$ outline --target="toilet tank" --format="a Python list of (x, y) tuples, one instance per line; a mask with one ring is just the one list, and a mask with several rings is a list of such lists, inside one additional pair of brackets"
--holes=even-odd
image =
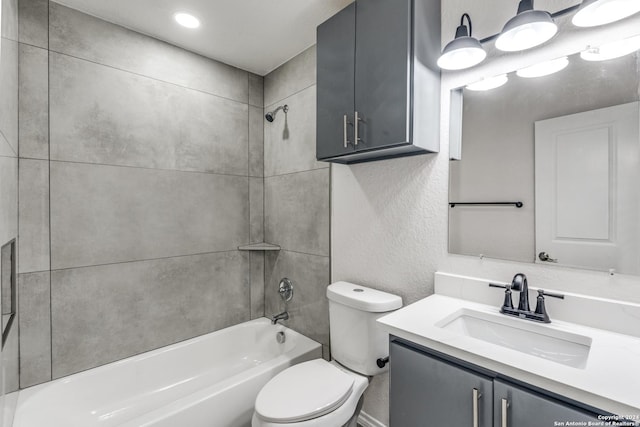
[(346, 282), (336, 282), (327, 287), (327, 296), (329, 301), (331, 354), (333, 358), (342, 365), (356, 372), (370, 376), (385, 372), (388, 368), (387, 364), (383, 369), (377, 366), (376, 359), (388, 357), (388, 334), (377, 324), (376, 319), (402, 306), (402, 300), (399, 296)]

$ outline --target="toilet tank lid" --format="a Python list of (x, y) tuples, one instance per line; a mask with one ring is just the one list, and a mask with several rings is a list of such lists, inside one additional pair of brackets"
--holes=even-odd
[(400, 296), (358, 285), (347, 282), (341, 281), (332, 284), (327, 287), (327, 296), (329, 300), (360, 310), (367, 312), (385, 312), (394, 310), (402, 307), (402, 300)]

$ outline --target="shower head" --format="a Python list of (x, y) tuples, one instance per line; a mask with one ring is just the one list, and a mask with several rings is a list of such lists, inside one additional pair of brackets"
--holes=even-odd
[(277, 113), (279, 110), (283, 110), (285, 114), (288, 112), (288, 105), (285, 104), (285, 105), (277, 107), (274, 111), (268, 112), (265, 115), (266, 120), (269, 122), (273, 122)]

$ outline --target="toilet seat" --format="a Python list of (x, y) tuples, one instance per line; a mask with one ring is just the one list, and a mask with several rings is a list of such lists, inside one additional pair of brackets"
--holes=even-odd
[(277, 423), (294, 423), (317, 418), (332, 412), (344, 404), (353, 392), (355, 377), (323, 359), (317, 359), (296, 365), (284, 370), (268, 382), (262, 389), (256, 399), (255, 410), (259, 417), (268, 422)]

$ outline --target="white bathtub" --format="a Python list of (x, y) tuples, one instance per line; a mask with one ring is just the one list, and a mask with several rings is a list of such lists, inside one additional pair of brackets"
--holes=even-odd
[[(263, 385), (277, 373), (294, 364), (321, 357), (321, 345), (281, 325), (273, 326), (267, 318), (261, 318), (186, 341), (20, 391), (13, 426), (18, 427), (110, 427), (241, 427), (250, 426), (255, 398)], [(285, 331), (286, 341), (282, 345), (276, 342), (277, 331)]]

